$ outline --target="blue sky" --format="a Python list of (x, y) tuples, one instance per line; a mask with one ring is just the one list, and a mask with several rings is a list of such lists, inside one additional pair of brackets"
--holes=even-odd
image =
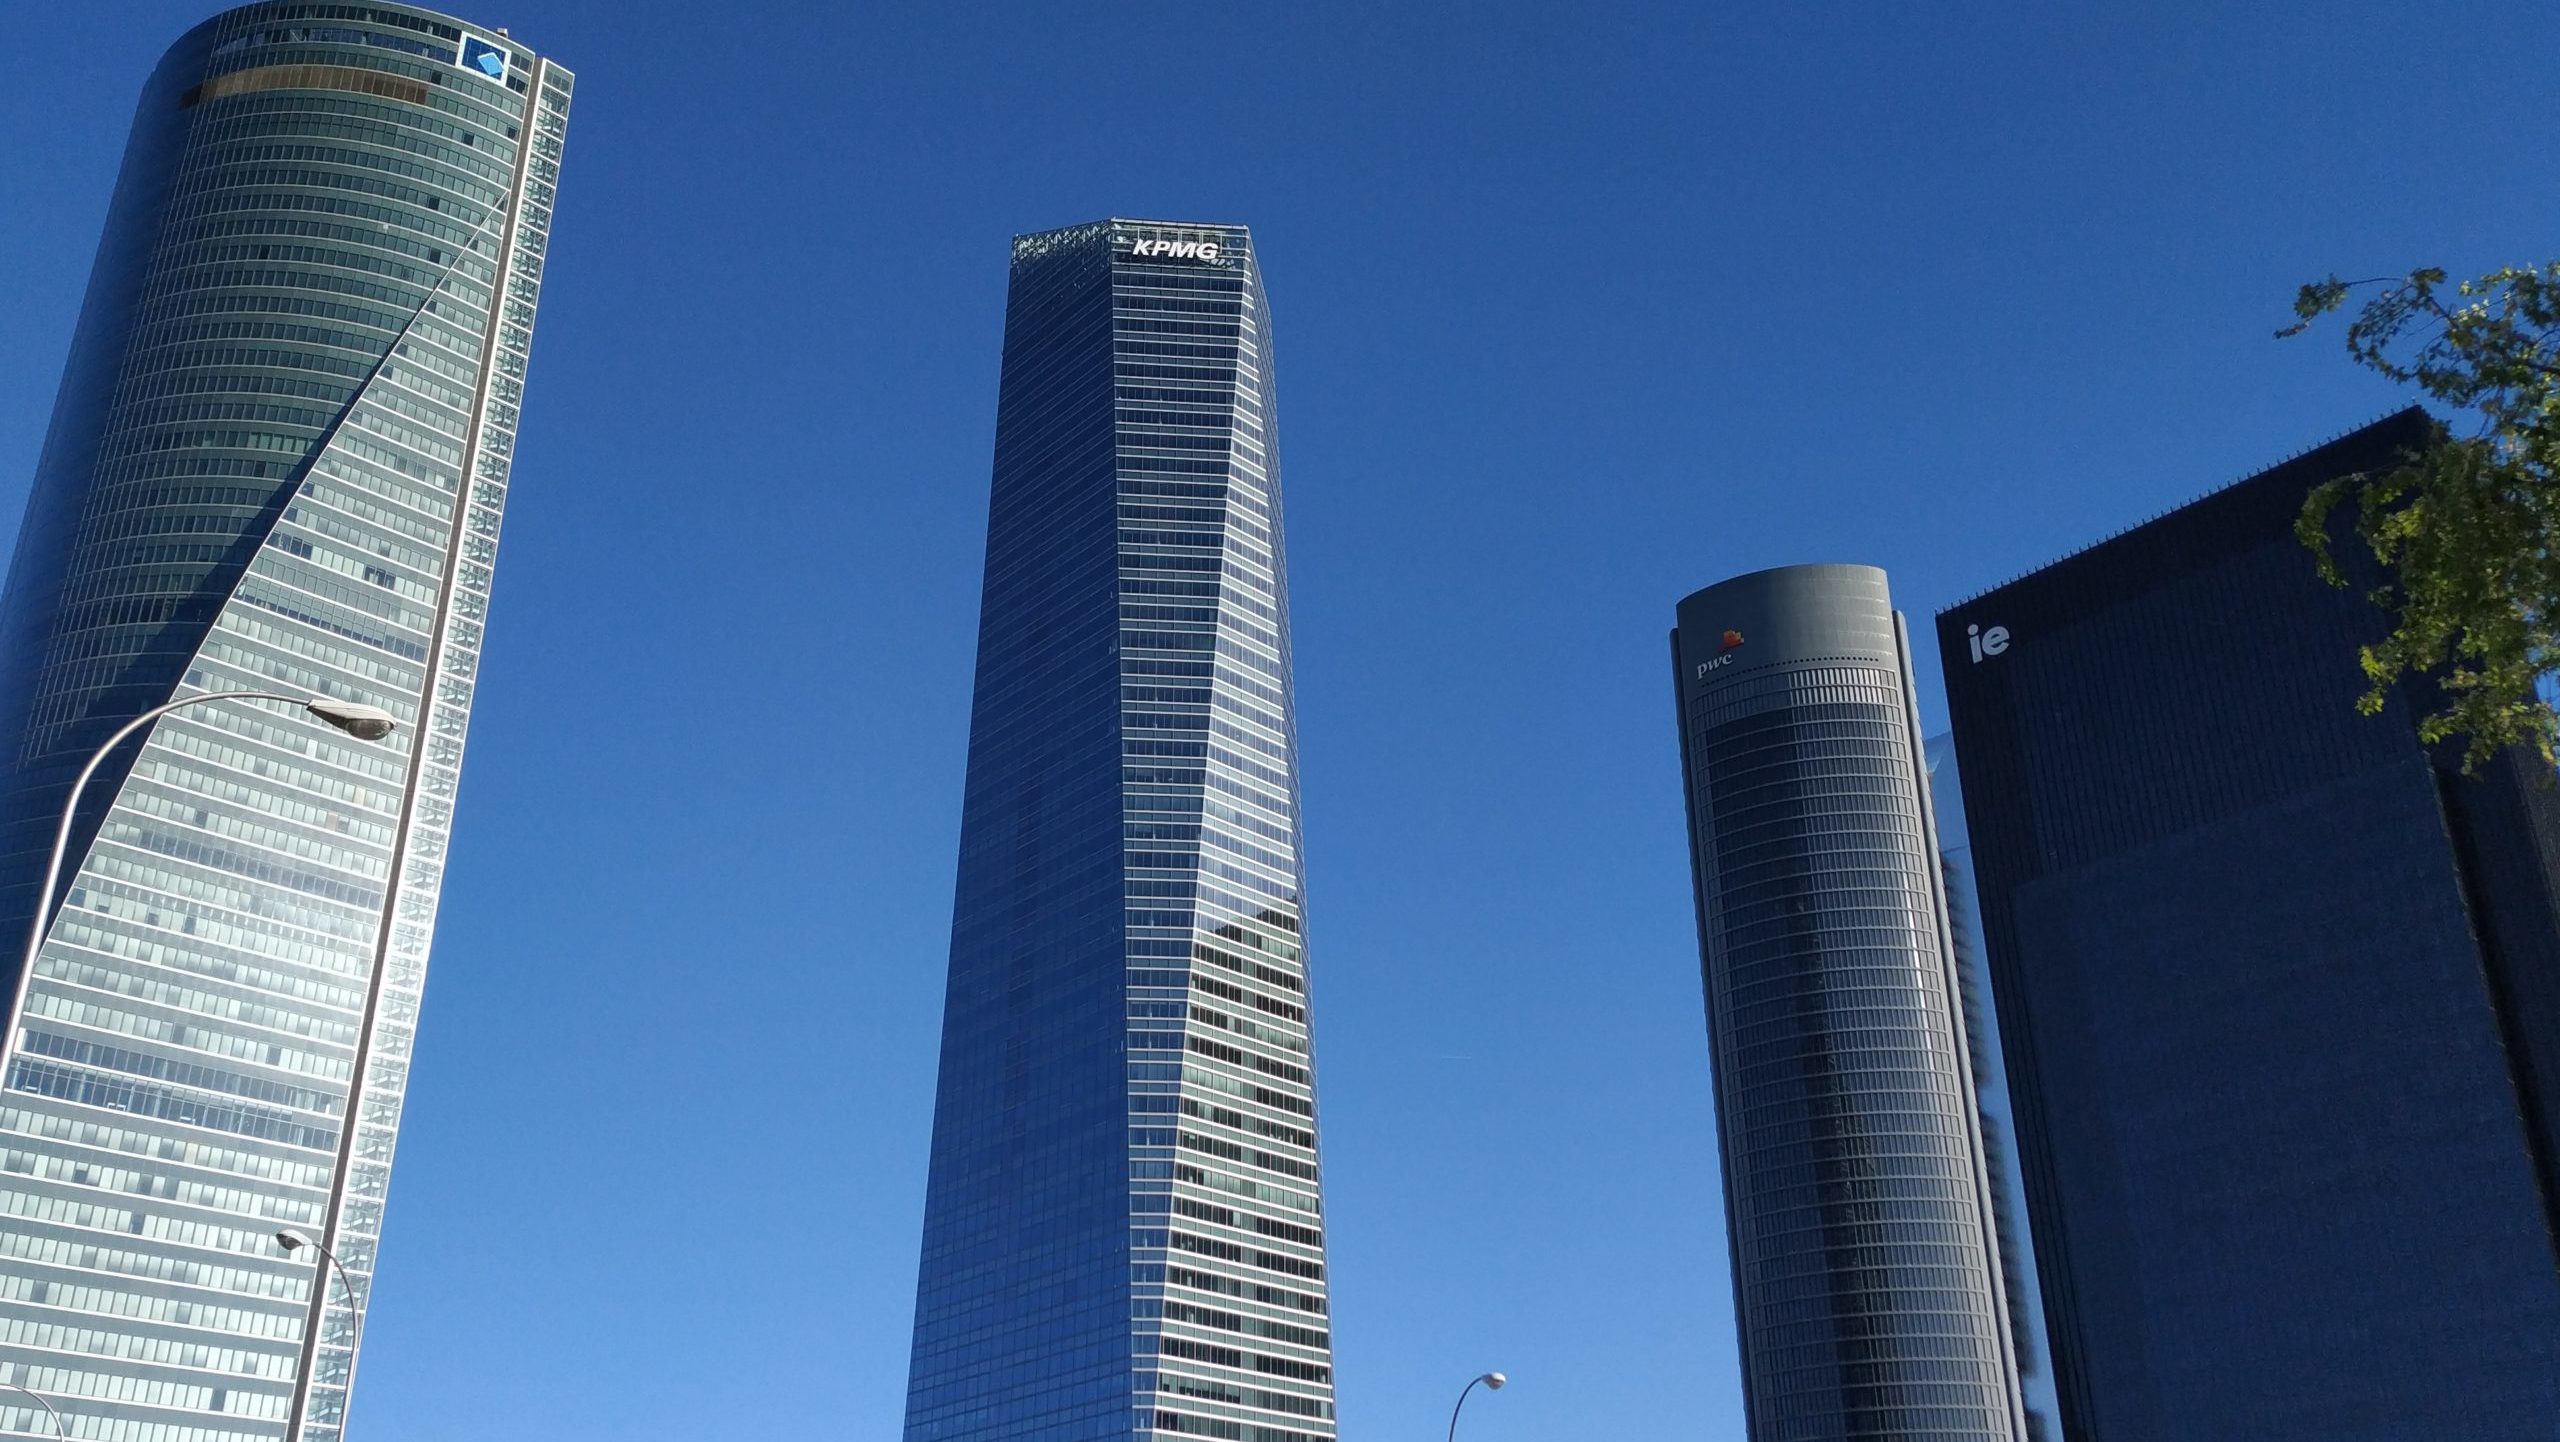
[[(580, 83), (456, 843), (355, 1419), (363, 1440), (893, 1436), (900, 1419), (962, 771), (1008, 236), (1114, 214), (1251, 224), (1276, 310), (1342, 1419), (1352, 1439), (1435, 1435), (1466, 1378), (1499, 1366), (1516, 1384), (1467, 1408), (1474, 1440), (1742, 1436), (1664, 635), (1678, 596), (1738, 571), (1818, 559), (1885, 565), (1924, 645), (1927, 613), (2392, 409), (2403, 398), (2346, 364), (2333, 333), (2273, 342), (2303, 280), (2550, 259), (2549, 187), (2518, 181), (2560, 145), (2531, 6), (2249, 5), (984, 5), (703, 7), (516, 0), (474, 13), (577, 69)], [(52, 12), (0, 91), (11, 302), (0, 336), (0, 517), (22, 506), (136, 93), (159, 51), (210, 6), (124, 0)]]

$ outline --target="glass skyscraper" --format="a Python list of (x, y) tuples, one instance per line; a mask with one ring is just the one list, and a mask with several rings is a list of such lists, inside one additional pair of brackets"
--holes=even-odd
[(1302, 926), (1297, 777), (1268, 310), (1249, 235), (1239, 227), (1112, 220), (1016, 239), (1006, 317), (974, 708), (906, 1423), (909, 1442), (1030, 1442), (1167, 1437), (1313, 1442), (1336, 1433)]
[[(224, 12), (180, 38), (146, 84), (0, 606), (0, 936), (10, 980), (0, 1083), (0, 1377), (51, 1399), (85, 1440), (247, 1442), (339, 1436), (354, 1370), (358, 1302), (369, 1293), (450, 825), (559, 166), (572, 77), (501, 33), (402, 5), (274, 1)], [(110, 759), (86, 791), (58, 894), (38, 896), (54, 829), (78, 768), (120, 725), (172, 699), (228, 691), (282, 692), (378, 705), (401, 723), (387, 740), (361, 743), (288, 706), (222, 700), (172, 713)], [(272, 1240), (283, 1227), (310, 1233), (342, 1259), (350, 1286)], [(0, 1391), (0, 1430), (51, 1436), (50, 1424), (22, 1393)], [(50, 919), (35, 967), (22, 974), (18, 946), (41, 908)]]
[(1702, 590), (1680, 602), (1672, 645), (1746, 1414), (1752, 1442), (2017, 1442), (2025, 1427), (1931, 795), (1924, 774), (1905, 633), (1879, 569), (1811, 564), (1755, 573)]
[(2540, 759), (2516, 751), (2470, 773), (2418, 732), (2432, 699), (2414, 684), (2367, 717), (2356, 647), (2387, 632), (2368, 565), (2346, 590), (2323, 584), (2293, 527), (2309, 489), (2336, 476), (2387, 470), (2431, 435), (2423, 412), (2392, 416), (1942, 613), (1940, 642), (2064, 1429), (2068, 1442), (2546, 1442), (2560, 1425), (2560, 794)]

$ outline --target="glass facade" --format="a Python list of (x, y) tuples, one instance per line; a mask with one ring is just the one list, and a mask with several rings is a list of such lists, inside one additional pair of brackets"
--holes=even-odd
[(2553, 1171), (2560, 1096), (2560, 792), (2540, 764), (2513, 755), (2473, 776), (2419, 741), (2425, 698), (2396, 694), (2378, 716), (2359, 715), (2356, 649), (2388, 624), (2365, 599), (2374, 576), (2341, 590), (2321, 583), (2292, 526), (2309, 488), (2338, 475), (2388, 468), (2429, 433), (2417, 410), (2389, 418), (1948, 611), (1938, 618), (1949, 699), (2062, 1418), (2069, 1442), (2541, 1441), (2560, 1416), (2560, 1257)]
[(1921, 762), (1903, 634), (1881, 571), (1857, 566), (1803, 566), (1740, 577), (1683, 600), (1673, 645), (1746, 1410), (1753, 1442), (1916, 1439), (2016, 1442), (2024, 1426), (1930, 800)]
[(1942, 732), (1923, 743), (1949, 916), (1949, 937), (1969, 1051), (2011, 1334), (2020, 1380), (2028, 1442), (2058, 1442), (2062, 1435), (2017, 1155), (2015, 1125), (1988, 966), (1952, 734)]
[[(346, 1415), (362, 1299), (369, 1294), (449, 829), (564, 135), (571, 76), (499, 34), (408, 6), (277, 2), (229, 10), (179, 40), (146, 85), (0, 608), (0, 918), (11, 1007), (0, 1046), (0, 1379), (45, 1393), (86, 1440), (219, 1442), (338, 1438)], [(286, 705), (212, 701), (165, 717), (107, 761), (84, 795), (59, 893), (38, 896), (55, 826), (78, 768), (121, 724), (172, 699), (237, 689), (315, 695), (383, 707), (401, 723), (386, 741), (361, 743)], [(271, 1240), (286, 1226), (317, 1237), (343, 1261), (347, 1287)], [(0, 1431), (51, 1436), (50, 1421), (21, 1394), (0, 1391)], [(50, 919), (35, 967), (21, 975), (18, 946), (41, 907)]]
[(1051, 1442), (1164, 1436), (1307, 1442), (1334, 1436), (1332, 1370), (1303, 945), (1297, 781), (1268, 311), (1248, 234), (1236, 227), (1115, 220), (1016, 239), (1008, 300), (978, 664), (906, 1425), (909, 1442)]

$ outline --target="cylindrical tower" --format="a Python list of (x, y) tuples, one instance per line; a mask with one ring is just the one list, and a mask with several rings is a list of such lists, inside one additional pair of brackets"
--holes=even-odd
[[(334, 1439), (341, 1426), (375, 1254), (483, 627), (569, 103), (570, 75), (499, 31), (398, 4), (273, 1), (226, 11), (180, 38), (146, 84), (0, 606), (0, 1272), (0, 1376), (52, 1397), (85, 1439)], [(174, 698), (241, 690), (324, 696), (390, 710), (400, 729), (368, 745), (285, 708), (223, 701), (176, 712), (108, 759), (84, 795), (58, 891), (36, 895), (72, 776), (120, 725)], [(311, 1234), (345, 1263), (347, 1285), (272, 1240), (286, 1226)], [(17, 946), (41, 909), (48, 922), (36, 965), (22, 969)]]
[(2007, 1334), (1989, 1200), (1901, 618), (1891, 607), (1884, 573), (1868, 566), (1812, 565), (1755, 573), (1698, 592), (1679, 604), (1673, 645), (1739, 1342), (1753, 1442), (1847, 1442), (1852, 1439), (2015, 1442), (2024, 1425)]

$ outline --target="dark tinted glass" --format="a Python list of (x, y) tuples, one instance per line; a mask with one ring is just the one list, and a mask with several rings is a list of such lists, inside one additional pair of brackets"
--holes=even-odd
[[(2389, 465), (2425, 432), (2416, 412), (2386, 421), (1947, 613), (1940, 630), (2051, 1339), (2071, 1435), (2117, 1442), (2265, 1440), (2539, 1442), (2560, 1414), (2560, 1261), (2553, 1253), (2549, 1110), (2534, 1089), (2560, 1051), (2546, 983), (2554, 942), (2550, 780), (2508, 765), (2468, 778), (2420, 745), (2407, 697), (2362, 717), (2354, 647), (2383, 625), (2358, 590), (2324, 586), (2289, 529), (2308, 487), (2333, 475)], [(1997, 626), (2007, 645), (1976, 659), (1972, 643)]]
[(907, 1429), (914, 1442), (1175, 1435), (1304, 1442), (1333, 1436), (1330, 1341), (1302, 943), (1295, 765), (1267, 311), (1242, 230), (1113, 222), (1018, 240), (1007, 332), (978, 677)]

